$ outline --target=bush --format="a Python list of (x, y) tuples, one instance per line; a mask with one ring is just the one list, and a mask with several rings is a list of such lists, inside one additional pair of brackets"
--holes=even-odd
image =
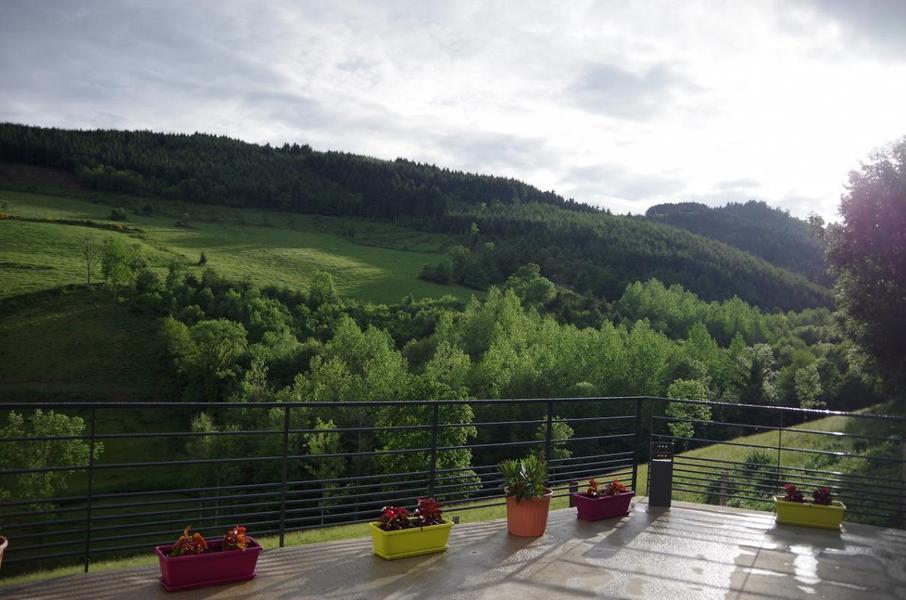
[(119, 207), (111, 210), (109, 217), (110, 220), (119, 221), (128, 221), (127, 214), (124, 208)]

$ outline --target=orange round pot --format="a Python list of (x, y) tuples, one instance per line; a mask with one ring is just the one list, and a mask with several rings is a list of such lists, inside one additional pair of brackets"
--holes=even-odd
[(515, 497), (507, 495), (507, 518), (508, 530), (511, 535), (522, 537), (538, 537), (544, 534), (546, 527), (552, 490), (547, 489), (543, 497), (522, 499), (517, 503)]

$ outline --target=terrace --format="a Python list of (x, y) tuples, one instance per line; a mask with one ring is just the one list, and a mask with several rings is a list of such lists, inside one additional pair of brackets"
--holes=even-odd
[[(282, 426), (199, 433), (186, 427), (188, 416), (210, 405), (186, 404), (0, 405), (0, 410), (44, 407), (86, 418), (84, 435), (2, 438), (0, 443), (43, 444), (79, 439), (93, 448), (103, 443), (105, 453), (88, 455), (87, 464), (1, 465), (0, 482), (25, 474), (73, 473), (69, 494), (62, 498), (18, 498), (0, 503), (2, 533), (12, 540), (0, 574), (0, 593), (4, 598), (170, 597), (159, 587), (157, 566), (89, 572), (94, 561), (137, 554), (147, 555), (152, 545), (170, 542), (186, 522), (205, 532), (242, 521), (256, 537), (271, 536), (273, 547), (262, 554), (255, 581), (183, 593), (182, 598), (613, 597), (613, 598), (906, 598), (906, 485), (902, 430), (905, 419), (869, 413), (842, 413), (711, 403), (712, 419), (667, 417), (660, 398), (218, 405), (217, 410), (260, 411)], [(420, 494), (444, 498), (448, 515), (464, 521), (454, 528), (447, 553), (386, 562), (372, 555), (365, 525), (352, 525), (355, 539), (289, 547), (298, 533), (372, 520), (382, 504), (409, 505)], [(537, 448), (551, 458), (551, 487), (556, 491), (547, 531), (540, 539), (511, 538), (499, 518), (503, 514), (495, 462)], [(772, 513), (720, 505), (770, 509), (770, 496), (787, 480), (807, 489), (826, 484), (849, 506), (840, 532), (776, 525)], [(303, 435), (325, 434), (293, 419), (309, 411), (360, 410), (372, 414), (380, 409), (414, 407), (424, 411), (419, 424), (336, 428), (338, 448), (318, 451)], [(634, 509), (628, 517), (586, 523), (565, 507), (569, 493), (590, 476), (620, 478), (638, 493)], [(674, 443), (671, 508), (650, 506), (648, 481), (649, 444)], [(259, 454), (232, 456), (229, 443), (220, 453), (188, 456), (172, 447), (180, 439), (270, 440)], [(252, 464), (256, 480), (218, 482), (218, 485), (165, 486), (180, 481), (179, 473)], [(26, 584), (3, 585), (3, 577), (80, 562), (85, 572)], [(375, 448), (349, 451), (365, 436), (388, 430), (407, 433)], [(297, 467), (344, 460), (345, 470), (336, 477)], [(156, 414), (185, 412), (166, 426), (147, 431)], [(451, 465), (444, 455), (468, 451), (467, 467)], [(451, 431), (475, 428), (465, 443), (457, 443)], [(681, 436), (669, 423), (685, 423), (695, 428)], [(503, 407), (517, 415), (505, 420), (495, 417)], [(393, 457), (380, 473), (376, 457)], [(140, 460), (125, 460), (140, 445)], [(473, 414), (464, 418), (461, 407), (468, 405)]]
[[(240, 584), (183, 592), (177, 596), (185, 599), (276, 598), (552, 598), (718, 598), (779, 600), (805, 598), (869, 600), (906, 598), (906, 531), (848, 523), (842, 532), (776, 526), (769, 513), (682, 503), (667, 509), (652, 508), (641, 500), (628, 518), (598, 522), (579, 521), (571, 509), (551, 512), (547, 534), (536, 540), (507, 536), (504, 522), (492, 521), (455, 527), (447, 553), (387, 562), (371, 554), (370, 540), (361, 539), (280, 549), (262, 554), (256, 579)], [(6, 591), (7, 600), (81, 598), (103, 600), (122, 598), (126, 589), (135, 598), (173, 598), (160, 587), (156, 566), (69, 577)]]

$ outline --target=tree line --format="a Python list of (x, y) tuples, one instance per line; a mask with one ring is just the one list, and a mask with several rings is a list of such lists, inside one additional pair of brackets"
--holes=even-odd
[[(446, 261), (428, 267), (423, 276), (436, 281), (456, 281), (480, 290), (503, 283), (508, 276), (528, 261), (539, 265), (547, 278), (578, 293), (612, 301), (629, 283), (654, 277), (669, 284), (677, 283), (711, 301), (737, 297), (762, 308), (787, 310), (832, 305), (828, 289), (731, 246), (647, 219), (613, 215), (513, 179), (465, 173), (401, 159), (388, 161), (339, 152), (320, 152), (304, 145), (262, 146), (211, 135), (160, 134), (147, 131), (79, 131), (0, 124), (0, 159), (72, 170), (89, 189), (169, 198), (204, 204), (209, 203), (340, 216), (359, 216), (387, 220), (421, 230), (446, 233), (469, 240)], [(723, 224), (706, 232), (719, 240)], [(764, 232), (746, 230), (746, 236), (757, 238)]]

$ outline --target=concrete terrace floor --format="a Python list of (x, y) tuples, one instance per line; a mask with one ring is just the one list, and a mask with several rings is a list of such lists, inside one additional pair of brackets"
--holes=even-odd
[(160, 589), (157, 567), (69, 576), (2, 592), (4, 600), (84, 598), (98, 600), (129, 598), (176, 598), (188, 600), (333, 598), (456, 599), (644, 598), (662, 600), (699, 599), (906, 599), (906, 531), (846, 523), (841, 532), (775, 525), (772, 514), (677, 502), (670, 510), (649, 508), (643, 498), (625, 519), (593, 522), (577, 521), (573, 509), (551, 512), (547, 534), (537, 540), (509, 537), (502, 520), (454, 527), (448, 552), (388, 562), (370, 554), (370, 538), (265, 551), (259, 561), (257, 579), (241, 584), (170, 594)]

